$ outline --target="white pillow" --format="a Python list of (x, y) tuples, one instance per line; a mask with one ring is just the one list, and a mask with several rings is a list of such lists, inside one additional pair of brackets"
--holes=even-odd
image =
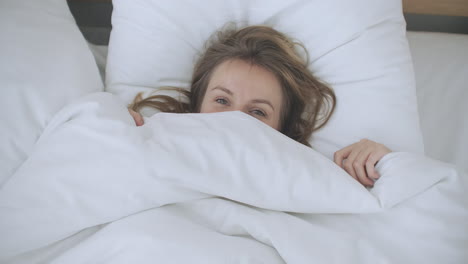
[(0, 5), (0, 34), (2, 38), (2, 43), (0, 51), (0, 77), (2, 92), (0, 99), (0, 118), (2, 122), (0, 130), (0, 186), (27, 157), (41, 132), (53, 115), (68, 102), (84, 94), (101, 90), (103, 86), (97, 67), (84, 39), (78, 28), (65, 0), (1, 0)]
[(338, 99), (336, 110), (329, 124), (312, 136), (311, 145), (331, 159), (335, 151), (366, 137), (384, 144), (395, 151), (423, 152), (423, 145), (418, 116), (413, 69), (405, 32), (405, 23), (402, 13), (401, 0), (341, 0), (325, 1), (217, 0), (201, 1), (115, 0), (112, 21), (113, 26), (109, 47), (106, 82), (107, 90), (119, 95), (128, 102), (140, 91), (149, 91), (167, 85), (189, 88), (192, 69), (198, 52), (202, 51), (204, 43), (212, 33), (230, 21), (234, 21), (240, 26), (263, 24), (269, 25), (302, 42), (310, 54), (310, 69), (318, 77), (333, 86)]

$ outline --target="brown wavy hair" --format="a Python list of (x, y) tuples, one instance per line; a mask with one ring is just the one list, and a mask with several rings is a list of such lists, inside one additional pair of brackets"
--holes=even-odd
[[(176, 90), (188, 98), (188, 103), (166, 95), (154, 95), (143, 99), (140, 93), (129, 107), (137, 112), (144, 107), (151, 107), (163, 112), (182, 113), (198, 113), (200, 109), (207, 88), (212, 75), (217, 66), (226, 61), (238, 59), (263, 68), (274, 74), (280, 82), (283, 94), (282, 111), (280, 119), (280, 132), (293, 139), (310, 147), (308, 140), (312, 133), (325, 125), (333, 112), (336, 104), (336, 98), (332, 89), (324, 83), (314, 77), (307, 67), (308, 63), (308, 53), (302, 44), (293, 41), (287, 36), (268, 26), (250, 26), (238, 30), (231, 27), (218, 32), (207, 42), (205, 50), (198, 59), (193, 72), (190, 91), (175, 87), (163, 87), (162, 89)], [(302, 48), (306, 58), (301, 57), (297, 48)]]

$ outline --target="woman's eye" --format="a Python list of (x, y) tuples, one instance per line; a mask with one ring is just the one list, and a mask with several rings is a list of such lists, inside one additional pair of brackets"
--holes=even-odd
[(227, 103), (228, 103), (226, 99), (220, 98), (219, 98), (215, 100), (216, 102), (223, 105), (227, 105)]
[(265, 117), (266, 115), (263, 111), (259, 110), (253, 110), (252, 113), (259, 116)]

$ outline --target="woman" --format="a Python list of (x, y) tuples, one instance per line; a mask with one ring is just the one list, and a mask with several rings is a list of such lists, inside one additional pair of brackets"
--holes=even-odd
[[(243, 111), (300, 143), (310, 146), (308, 140), (312, 133), (325, 125), (333, 112), (337, 100), (332, 89), (315, 78), (307, 68), (308, 61), (303, 59), (294, 48), (303, 46), (290, 40), (287, 36), (269, 27), (263, 26), (251, 26), (238, 30), (231, 29), (220, 32), (208, 42), (206, 50), (200, 57), (194, 69), (190, 92), (179, 88), (164, 88), (178, 91), (189, 99), (187, 103), (165, 95), (156, 95), (143, 99), (138, 95), (130, 106), (129, 110), (137, 126), (144, 125), (143, 117), (137, 112), (144, 107), (153, 107), (163, 112), (186, 113), (207, 113), (227, 111)], [(334, 161), (362, 184), (371, 187), (379, 176), (375, 170), (375, 165), (383, 156), (391, 151), (381, 144), (368, 140), (361, 141), (336, 152)]]

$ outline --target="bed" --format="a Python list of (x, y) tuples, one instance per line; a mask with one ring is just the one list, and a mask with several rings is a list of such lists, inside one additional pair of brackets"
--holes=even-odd
[[(332, 11), (336, 5), (349, 5), (348, 11), (335, 11), (342, 16), (335, 24), (348, 23), (346, 12), (368, 6), (372, 10), (395, 15), (379, 21), (379, 13), (362, 15), (367, 34), (337, 30), (326, 39), (319, 35), (324, 42), (310, 55), (319, 75), (334, 84), (344, 105), (358, 108), (353, 114), (374, 118), (376, 126), (362, 123), (345, 137), (339, 124), (348, 117), (340, 111), (332, 126), (313, 139), (314, 151), (291, 142), (240, 113), (221, 113), (208, 116), (163, 114), (148, 115), (144, 128), (135, 128), (125, 107), (137, 92), (149, 92), (158, 84), (185, 86), (191, 63), (173, 62), (181, 71), (169, 71), (168, 57), (147, 50), (146, 40), (155, 36), (142, 21), (165, 32), (168, 40), (185, 32), (194, 39), (186, 50), (175, 44), (181, 54), (190, 55), (199, 39), (205, 38), (201, 30), (198, 36), (186, 31), (187, 25), (181, 23), (168, 30), (164, 23), (179, 19), (171, 8), (178, 10), (191, 1), (160, 4), (152, 0), (114, 1), (113, 31), (109, 46), (92, 44), (83, 38), (65, 1), (49, 0), (40, 2), (8, 0), (0, 3), (1, 33), (9, 36), (7, 43), (2, 44), (1, 55), (10, 59), (1, 63), (0, 79), (6, 82), (2, 116), (0, 204), (0, 263), (187, 263), (463, 263), (468, 261), (468, 148), (468, 62), (468, 34), (404, 30), (398, 39), (385, 39), (379, 31), (397, 35), (402, 25), (401, 6), (408, 13), (468, 17), (467, 5), (459, 0), (442, 5), (429, 1), (356, 1), (316, 2), (317, 12)], [(372, 190), (362, 187), (330, 161), (334, 149), (364, 134), (391, 146), (395, 151), (384, 158), (377, 167), (383, 176)], [(383, 77), (378, 72), (364, 73), (364, 80), (358, 87), (345, 79), (360, 73), (369, 63), (398, 77), (393, 85), (381, 88), (398, 89), (394, 94), (382, 89), (388, 98), (375, 97), (384, 108), (372, 113), (343, 88), (352, 89), (363, 97), (370, 96), (360, 85), (376, 86), (375, 80)], [(299, 1), (289, 6), (280, 1), (272, 1), (273, 15), (250, 6), (256, 16), (239, 11), (250, 1), (231, 1), (213, 2), (211, 7), (230, 5), (225, 14), (247, 20), (264, 19), (273, 25), (292, 12), (300, 18), (300, 6), (307, 12), (310, 6)], [(333, 55), (346, 56), (350, 51), (363, 52), (363, 61), (356, 60), (356, 68), (342, 73)], [(374, 64), (380, 53), (375, 51), (385, 51), (391, 67)], [(385, 45), (382, 50), (369, 44), (362, 49), (360, 39)], [(157, 9), (163, 20), (148, 19), (153, 8)], [(206, 12), (207, 21), (216, 25), (219, 21)], [(159, 74), (151, 74), (141, 64), (147, 64)], [(325, 43), (341, 43), (338, 48), (330, 49)], [(401, 61), (388, 57), (394, 52), (402, 56)], [(261, 139), (249, 137), (250, 130), (261, 135)], [(124, 27), (128, 21), (142, 31)], [(348, 27), (354, 30), (361, 26), (359, 21)], [(387, 103), (400, 109), (388, 109)], [(129, 32), (140, 38), (128, 37)]]

